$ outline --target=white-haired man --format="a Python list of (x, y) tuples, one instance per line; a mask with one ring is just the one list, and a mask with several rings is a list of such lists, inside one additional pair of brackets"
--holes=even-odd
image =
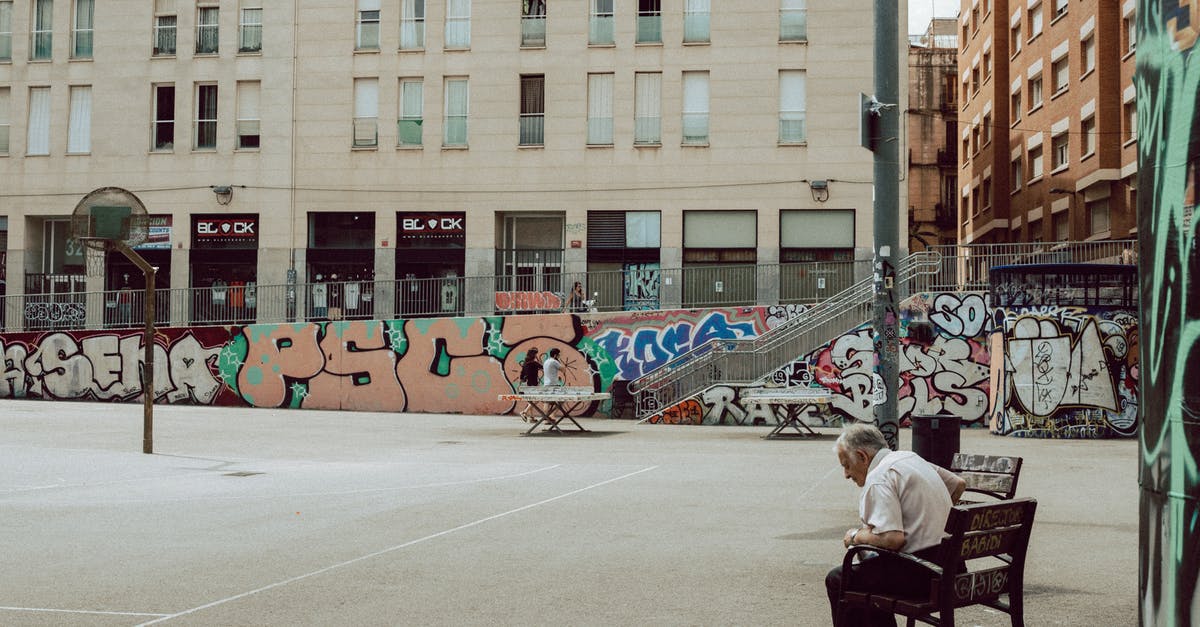
[[(863, 489), (859, 505), (860, 525), (847, 531), (843, 545), (869, 545), (928, 558), (930, 552), (940, 544), (950, 509), (965, 489), (965, 482), (960, 477), (925, 460), (910, 451), (891, 451), (879, 429), (870, 424), (854, 424), (845, 428), (833, 447), (846, 476)], [(929, 592), (929, 572), (909, 563), (873, 556), (852, 565), (854, 589), (922, 596)], [(896, 625), (893, 615), (886, 612), (871, 612), (867, 615), (846, 616), (839, 622), (837, 602), (842, 586), (842, 567), (838, 566), (828, 573), (826, 583), (835, 625)]]

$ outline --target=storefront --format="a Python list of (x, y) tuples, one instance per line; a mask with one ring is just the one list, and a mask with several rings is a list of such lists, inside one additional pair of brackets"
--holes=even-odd
[(465, 266), (465, 212), (430, 213), (426, 212), (402, 212), (397, 214), (396, 270), (397, 284), (395, 311), (402, 316), (453, 316), (462, 314), (463, 278)]
[(374, 311), (374, 262), (375, 214), (370, 212), (310, 212), (308, 216), (307, 283), (307, 318), (317, 320), (370, 319)]
[(657, 211), (588, 211), (587, 242), (588, 280), (584, 291), (596, 301), (596, 306), (604, 309), (651, 310), (660, 309), (661, 276), (660, 261), (661, 235), (661, 213)]
[[(104, 325), (109, 327), (144, 324), (144, 307), (143, 302), (146, 280), (144, 272), (120, 251), (107, 251), (106, 256)], [(156, 321), (168, 320), (169, 313), (169, 300), (172, 236), (172, 215), (150, 215), (147, 240), (133, 248), (135, 252), (156, 269)]]
[(258, 214), (202, 214), (192, 216), (192, 243), (190, 257), (192, 297), (192, 321), (196, 323), (254, 322), (257, 311), (257, 263), (259, 220)]
[(757, 211), (735, 210), (731, 211), (684, 211), (683, 298), (684, 307), (751, 305), (756, 303), (757, 287), (756, 265), (757, 261)]

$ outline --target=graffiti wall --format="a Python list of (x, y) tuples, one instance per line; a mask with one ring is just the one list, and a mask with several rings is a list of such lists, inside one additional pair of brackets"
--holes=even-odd
[[(156, 402), (268, 407), (483, 414), (505, 414), (520, 408), (496, 397), (512, 392), (519, 380), (520, 360), (532, 346), (544, 353), (559, 347), (566, 384), (608, 391), (616, 378), (635, 378), (710, 340), (753, 337), (802, 313), (800, 306), (592, 314), (586, 319), (570, 314), (375, 321), (347, 321), (159, 330), (155, 342)], [(7, 365), (0, 385), (0, 397), (66, 399), (133, 402), (141, 398), (142, 334), (138, 330), (7, 334), (0, 338)], [(601, 409), (597, 402), (573, 412), (586, 416)]]
[(1200, 114), (1196, 94), (1200, 92), (1200, 59), (1196, 45), (1200, 13), (1200, 1), (1157, 2), (1137, 1), (1137, 70), (1138, 170), (1137, 191), (1140, 272), (1141, 366), (1141, 472), (1139, 578), (1141, 625), (1193, 625), (1200, 622), (1200, 536), (1196, 527), (1200, 517), (1200, 267), (1197, 207), (1200, 202)]
[(1083, 307), (1044, 306), (996, 309), (992, 342), (994, 358), (991, 373), (994, 391), (991, 404), (990, 428), (995, 433), (1027, 437), (1082, 438), (1128, 437), (1136, 434), (1138, 422), (1138, 325), (1136, 312), (1117, 310), (1089, 310)]
[[(984, 426), (988, 412), (990, 362), (986, 333), (989, 317), (985, 295), (973, 293), (919, 294), (908, 299), (901, 305), (898, 406), (902, 424), (908, 424), (912, 415), (949, 412), (960, 417), (965, 425)], [(840, 425), (844, 420), (867, 421), (874, 419), (873, 406), (886, 389), (874, 373), (874, 351), (871, 327), (866, 325), (843, 334), (809, 354), (778, 369), (758, 386), (810, 386), (827, 388), (834, 397), (828, 408), (813, 408), (806, 422), (815, 425)], [(740, 393), (746, 386), (717, 386), (668, 410), (655, 420), (670, 423), (701, 424), (760, 424), (774, 421), (768, 410), (755, 403), (742, 403)], [(789, 312), (779, 311), (769, 319), (775, 325), (789, 318)], [(923, 326), (931, 332), (924, 334), (914, 332)]]

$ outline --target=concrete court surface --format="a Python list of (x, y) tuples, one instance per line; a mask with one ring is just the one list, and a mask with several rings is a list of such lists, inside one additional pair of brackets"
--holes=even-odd
[[(521, 436), (524, 423), (512, 416), (424, 415), (156, 406), (155, 455), (141, 454), (142, 406), (0, 400), (0, 625), (825, 625), (830, 622), (823, 575), (842, 557), (841, 536), (854, 522), (858, 489), (843, 477), (830, 448), (837, 429), (823, 429), (821, 439), (764, 441), (765, 427), (690, 427), (634, 424), (630, 421), (580, 419), (591, 434)], [(977, 429), (963, 431), (962, 451), (1025, 456), (1019, 494), (1040, 499), (1026, 583), (1028, 625), (1134, 625), (1137, 620), (1137, 441), (1054, 441), (1002, 438)], [(959, 613), (960, 625), (1009, 625), (1007, 616), (976, 607)]]

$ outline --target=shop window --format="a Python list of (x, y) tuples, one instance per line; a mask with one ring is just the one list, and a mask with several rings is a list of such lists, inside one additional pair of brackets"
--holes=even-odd
[(685, 307), (721, 305), (747, 305), (756, 303), (757, 285), (756, 273), (757, 251), (757, 211), (684, 211), (683, 298)]
[(257, 274), (257, 261), (259, 218), (258, 214), (196, 214), (192, 216), (191, 235), (190, 269), (192, 293), (190, 318), (193, 323), (205, 324), (254, 322), (258, 311)]
[(588, 272), (584, 288), (589, 298), (594, 298), (596, 307), (606, 309), (641, 310), (660, 309), (662, 277), (660, 261), (661, 229), (661, 213), (657, 211), (590, 211), (588, 215), (587, 232)]
[(780, 212), (780, 300), (785, 303), (806, 303), (817, 302), (839, 292), (854, 283), (856, 272), (854, 260), (854, 243), (855, 211), (848, 210), (784, 210)]
[(395, 310), (399, 315), (409, 317), (461, 315), (463, 311), (465, 256), (465, 212), (402, 212), (397, 214), (396, 275), (397, 280)]
[(319, 320), (366, 319), (373, 317), (375, 261), (374, 239), (375, 235), (375, 214), (371, 212), (309, 212), (308, 217), (307, 284), (306, 288), (307, 318)]

